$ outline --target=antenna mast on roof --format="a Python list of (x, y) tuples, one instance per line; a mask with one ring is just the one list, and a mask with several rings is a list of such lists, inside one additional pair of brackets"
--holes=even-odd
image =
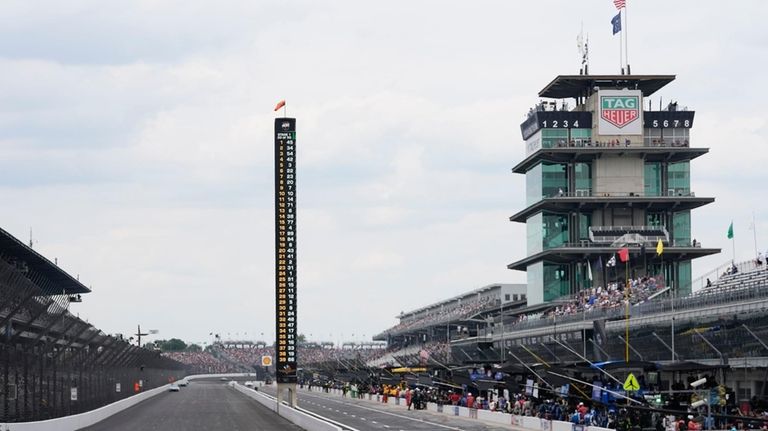
[(29, 244), (28, 244), (30, 248), (33, 248), (34, 244), (32, 230), (31, 226), (30, 229), (29, 240)]
[(581, 30), (577, 37), (577, 45), (579, 52), (581, 56), (581, 63), (580, 74), (588, 75), (588, 33), (585, 40), (583, 29), (583, 21), (581, 25)]

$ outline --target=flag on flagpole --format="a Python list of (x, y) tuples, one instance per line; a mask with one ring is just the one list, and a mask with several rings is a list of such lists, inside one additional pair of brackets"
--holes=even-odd
[(587, 262), (587, 272), (588, 278), (591, 282), (593, 279), (591, 267), (591, 264), (588, 259)]
[(613, 2), (617, 9), (619, 10), (622, 8), (626, 7), (626, 0), (613, 0)]
[(613, 27), (613, 35), (614, 35), (620, 32), (622, 28), (621, 27), (621, 12), (619, 12), (616, 16), (612, 18), (611, 23)]
[(285, 100), (280, 100), (282, 101), (279, 101), (274, 109), (274, 111), (277, 111), (283, 107), (284, 107), (286, 103)]
[(603, 268), (602, 259), (602, 258), (600, 255), (596, 264), (596, 271), (601, 272)]
[(627, 247), (624, 247), (618, 251), (618, 254), (620, 258), (621, 262), (627, 262), (629, 259), (629, 251)]
[(664, 248), (663, 243), (661, 239), (659, 239), (656, 248), (656, 252), (658, 256), (662, 255)]
[(615, 267), (616, 265), (616, 257), (614, 253), (609, 259), (606, 264), (606, 267)]
[(727, 238), (729, 239), (733, 239), (734, 235), (733, 225), (733, 221), (732, 221), (728, 229), (727, 234)]

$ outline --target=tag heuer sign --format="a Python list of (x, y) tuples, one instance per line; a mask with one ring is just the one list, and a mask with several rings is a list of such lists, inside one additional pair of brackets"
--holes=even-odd
[(640, 90), (603, 90), (598, 92), (598, 102), (600, 114), (599, 119), (599, 129), (598, 133), (601, 135), (638, 135), (642, 133), (642, 95)]

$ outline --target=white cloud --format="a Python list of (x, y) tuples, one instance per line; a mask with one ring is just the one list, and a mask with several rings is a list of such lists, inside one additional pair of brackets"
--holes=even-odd
[[(109, 332), (130, 332), (138, 323), (159, 328), (163, 335), (203, 341), (209, 332), (273, 333), (272, 107), (280, 98), (288, 100), (288, 114), (298, 116), (300, 331), (317, 334), (348, 334), (329, 315), (356, 322), (356, 335), (377, 333), (393, 322), (396, 313), (493, 282), (523, 282), (526, 274), (507, 270), (506, 264), (525, 256), (524, 226), (507, 220), (524, 205), (524, 178), (509, 171), (524, 155), (518, 126), (539, 92), (555, 75), (579, 71), (575, 40), (581, 19), (590, 35), (591, 73), (616, 72), (616, 39), (609, 36), (613, 5), (570, 2), (448, 4), (440, 1), (373, 4), (354, 2), (143, 2), (121, 5), (87, 1), (44, 4), (15, 1), (0, 10), (0, 63), (4, 78), (0, 84), (0, 195), (9, 205), (2, 226), (23, 239), (32, 225), (41, 250), (95, 289), (76, 310)], [(748, 224), (756, 211), (758, 240), (765, 249), (768, 209), (762, 199), (766, 112), (759, 97), (768, 33), (755, 20), (768, 6), (758, 1), (726, 8), (719, 2), (652, 0), (631, 5), (630, 52), (634, 73), (678, 73), (679, 79), (652, 99), (676, 100), (697, 110), (692, 143), (712, 147), (711, 153), (692, 162), (693, 189), (698, 195), (718, 197), (716, 203), (693, 212), (693, 235), (705, 245), (724, 247), (724, 253), (696, 264), (695, 273), (726, 261), (731, 248), (723, 233), (731, 219), (736, 220), (739, 257), (753, 253)], [(185, 313), (167, 313), (178, 305)]]

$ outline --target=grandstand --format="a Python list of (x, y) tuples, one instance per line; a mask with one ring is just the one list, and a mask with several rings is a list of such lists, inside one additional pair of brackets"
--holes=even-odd
[[(487, 397), (504, 393), (539, 403), (555, 395), (590, 400), (588, 380), (624, 392), (621, 384), (630, 372), (639, 377), (644, 393), (674, 411), (687, 410), (698, 395), (688, 383), (706, 376), (709, 390), (718, 389), (710, 407), (718, 414), (745, 414), (756, 407), (755, 400), (768, 399), (768, 269), (754, 262), (727, 263), (692, 281), (691, 260), (720, 252), (718, 248), (704, 248), (691, 233), (691, 211), (713, 202), (715, 198), (698, 196), (691, 190), (691, 162), (709, 151), (689, 145), (695, 112), (671, 103), (664, 109), (643, 111), (643, 100), (676, 79), (671, 75), (581, 76), (557, 76), (538, 96), (555, 99), (532, 108), (521, 128), (526, 150), (525, 157), (512, 171), (526, 175), (526, 207), (509, 219), (527, 224), (527, 256), (507, 268), (526, 271), (529, 284), (515, 287), (516, 298), (505, 294), (502, 285), (492, 285), (401, 314), (398, 324), (379, 333), (373, 339), (387, 342), (387, 349), (364, 364), (339, 362), (332, 354), (310, 367), (327, 379), (355, 379), (373, 387), (389, 384), (421, 386), (436, 390), (480, 391)], [(632, 111), (627, 124), (602, 124), (613, 117), (602, 97), (623, 99)], [(616, 381), (607, 381), (602, 368), (612, 368)], [(565, 98), (574, 98), (576, 107), (568, 110)], [(533, 395), (533, 383), (547, 395)], [(648, 399), (636, 397), (637, 402), (648, 407)], [(617, 255), (620, 248), (626, 250), (624, 259)], [(611, 404), (598, 396), (603, 408)]]
[(159, 353), (138, 347), (118, 335), (110, 336), (69, 312), (70, 302), (80, 301), (90, 290), (76, 279), (5, 231), (0, 229), (0, 349), (0, 422), (19, 422), (49, 419), (94, 409), (145, 390), (160, 386), (185, 374), (184, 366), (176, 361), (162, 357)]
[(491, 284), (454, 297), (399, 315), (400, 323), (374, 336), (373, 340), (386, 341), (390, 343), (406, 342), (413, 338), (414, 331), (422, 334), (426, 331), (437, 332), (442, 331), (442, 337), (446, 340), (450, 338), (452, 334), (459, 336), (469, 331), (470, 326), (476, 327), (475, 320), (482, 317), (487, 313), (493, 310), (520, 306), (526, 302), (525, 285), (505, 284)]

